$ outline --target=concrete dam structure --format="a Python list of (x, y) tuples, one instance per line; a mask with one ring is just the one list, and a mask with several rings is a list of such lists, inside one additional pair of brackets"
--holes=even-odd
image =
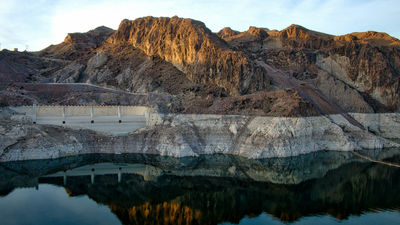
[[(57, 158), (81, 154), (105, 153), (118, 154), (139, 153), (178, 157), (194, 157), (206, 154), (231, 154), (253, 159), (279, 157), (287, 157), (325, 150), (344, 151), (351, 151), (367, 149), (398, 148), (400, 144), (398, 143), (400, 131), (400, 114), (396, 113), (366, 114), (350, 114), (367, 129), (362, 129), (354, 125), (341, 115), (329, 115), (310, 117), (278, 117), (239, 115), (194, 114), (165, 114), (158, 112), (151, 108), (139, 106), (30, 106), (9, 108), (14, 113), (10, 116), (10, 120), (21, 121), (25, 126), (0, 126), (0, 131), (5, 134), (0, 144), (3, 144), (0, 161), (8, 161), (38, 159)], [(70, 129), (47, 129), (50, 127), (37, 124), (66, 127)]]
[(147, 126), (148, 120), (148, 113), (152, 111), (149, 107), (141, 106), (53, 106), (45, 105), (41, 106), (37, 105), (16, 107), (13, 110), (24, 113), (31, 118), (33, 123), (40, 124), (63, 126), (78, 129), (80, 128), (93, 130), (98, 132), (109, 133), (116, 135), (126, 135), (131, 132)]

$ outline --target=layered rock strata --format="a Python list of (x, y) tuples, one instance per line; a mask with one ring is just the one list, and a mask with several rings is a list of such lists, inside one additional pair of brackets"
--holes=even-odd
[[(13, 106), (15, 98), (29, 99), (30, 103), (49, 103), (48, 93), (44, 93), (38, 98), (21, 90), (14, 92), (15, 83), (21, 84), (22, 88), (27, 83), (89, 83), (126, 91), (145, 93), (155, 92), (174, 96), (182, 104), (170, 112), (191, 113), (202, 113), (214, 104), (222, 102), (227, 103), (232, 98), (244, 96), (249, 100), (238, 110), (228, 110), (235, 107), (226, 107), (227, 111), (211, 109), (216, 114), (231, 114), (289, 116), (315, 116), (314, 109), (322, 106), (313, 99), (309, 99), (303, 94), (299, 100), (297, 93), (281, 99), (282, 91), (300, 90), (302, 84), (311, 87), (332, 105), (339, 106), (342, 110), (322, 112), (322, 114), (350, 112), (368, 113), (377, 112), (399, 112), (400, 41), (386, 34), (372, 31), (335, 36), (313, 31), (297, 25), (292, 25), (280, 31), (263, 28), (251, 27), (246, 31), (240, 32), (225, 28), (217, 33), (211, 32), (202, 22), (177, 17), (167, 18), (146, 17), (133, 20), (123, 20), (117, 31), (104, 27), (99, 27), (86, 33), (76, 33), (68, 34), (64, 41), (57, 45), (53, 45), (39, 52), (19, 52), (1, 51), (0, 56), (0, 86), (4, 87), (0, 92), (0, 105)], [(281, 112), (273, 113), (275, 106), (275, 99), (279, 99), (279, 104), (291, 105), (294, 100), (298, 103), (306, 102), (307, 108), (302, 111), (307, 113), (293, 113), (287, 111), (300, 111), (285, 107)], [(288, 88), (276, 81), (275, 72), (281, 76), (293, 78), (292, 87)], [(112, 104), (101, 98), (96, 104)], [(79, 97), (73, 95), (70, 102), (79, 102)], [(253, 104), (253, 100), (265, 97), (269, 98)], [(264, 65), (277, 71), (267, 70)], [(11, 98), (12, 102), (6, 102)]]
[[(399, 147), (399, 144), (384, 138), (399, 138), (397, 130), (399, 122), (399, 114), (380, 114), (382, 124), (369, 124), (370, 130), (375, 129), (373, 133), (353, 125), (339, 115), (296, 118), (219, 115), (186, 115), (150, 113), (147, 118), (148, 126), (121, 137), (87, 130), (71, 129), (55, 126), (33, 125), (25, 115), (11, 115), (7, 121), (1, 120), (1, 161), (55, 158), (72, 155), (96, 153), (141, 153), (163, 155), (177, 157), (198, 156), (204, 154), (231, 154), (251, 158), (287, 157), (324, 150), (350, 151), (364, 149), (378, 149), (390, 147)], [(368, 115), (357, 115), (358, 121), (369, 120)], [(388, 126), (389, 123), (398, 125), (394, 126)], [(364, 121), (365, 125), (370, 122)]]
[(122, 21), (118, 29), (108, 40), (109, 43), (116, 44), (123, 42), (127, 42), (151, 56), (155, 55), (160, 57), (166, 61), (171, 63), (187, 75), (190, 80), (198, 83), (209, 84), (215, 84), (223, 88), (228, 92), (234, 95), (242, 94), (267, 89), (269, 85), (269, 81), (265, 71), (247, 58), (242, 52), (233, 50), (215, 34), (213, 33), (201, 22), (190, 19), (184, 19), (176, 17), (170, 18), (162, 18), (146, 17), (132, 21), (126, 20)]

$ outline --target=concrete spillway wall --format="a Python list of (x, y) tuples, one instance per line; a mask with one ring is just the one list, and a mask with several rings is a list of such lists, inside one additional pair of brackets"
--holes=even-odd
[(148, 113), (153, 111), (151, 108), (143, 106), (51, 106), (47, 105), (39, 106), (34, 105), (30, 106), (10, 107), (14, 110), (20, 113), (23, 113), (29, 116), (32, 116), (33, 119), (40, 117), (60, 117), (89, 116), (93, 117), (100, 116), (116, 116), (120, 117), (127, 116), (144, 116)]
[(93, 116), (109, 116), (122, 115), (120, 116), (127, 115), (145, 115), (145, 113), (150, 111), (150, 108), (142, 106), (35, 106), (31, 106), (32, 110), (32, 114), (36, 112), (36, 116), (62, 116), (64, 112), (66, 116), (89, 116), (93, 113)]
[(95, 115), (104, 116), (112, 116), (118, 114), (118, 107), (122, 115), (145, 115), (146, 112), (150, 112), (153, 110), (148, 107), (144, 106), (75, 106), (65, 105), (67, 106), (37, 105), (38, 106), (32, 105), (34, 106), (29, 106), (9, 107), (12, 109), (20, 113), (30, 114), (34, 114), (36, 111), (36, 116), (60, 116), (63, 114), (63, 110), (65, 110), (65, 114), (71, 116), (90, 116), (92, 109)]
[(142, 106), (47, 106), (49, 105), (39, 106), (35, 105), (31, 106), (14, 107), (12, 109), (20, 113), (23, 113), (32, 119), (32, 123), (54, 125), (59, 125), (72, 128), (80, 128), (89, 129), (101, 132), (110, 133), (116, 135), (125, 135), (136, 130), (147, 126), (149, 122), (149, 115), (152, 111), (151, 108)]
[[(54, 116), (45, 116), (39, 113), (37, 117), (37, 124), (46, 124), (81, 129), (81, 128), (124, 136), (120, 137), (98, 134), (82, 130), (82, 132), (69, 129), (49, 129), (45, 126), (38, 126), (25, 123), (26, 116), (14, 115), (24, 121), (24, 126), (0, 126), (0, 150), (0, 161), (53, 158), (78, 154), (101, 153), (146, 153), (172, 156), (176, 157), (195, 156), (203, 154), (232, 154), (250, 158), (289, 157), (324, 150), (331, 150), (348, 151), (366, 149), (397, 148), (400, 146), (394, 139), (400, 139), (400, 113), (378, 114), (352, 114), (366, 129), (362, 129), (354, 125), (341, 115), (331, 115), (311, 117), (299, 117), (295, 118), (237, 115), (181, 114), (163, 114), (147, 109), (130, 111), (137, 115), (127, 115), (123, 113), (119, 117), (115, 113), (115, 106), (108, 109), (109, 115), (103, 116), (94, 114), (94, 124), (90, 120), (90, 116), (80, 114), (74, 116), (68, 115), (64, 118), (60, 115)], [(34, 107), (19, 108), (13, 110), (27, 113)], [(49, 108), (50, 113), (54, 108)], [(22, 144), (13, 145), (18, 142)]]

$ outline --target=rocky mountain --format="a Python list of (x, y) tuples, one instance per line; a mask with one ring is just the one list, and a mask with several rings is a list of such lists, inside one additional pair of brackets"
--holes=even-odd
[(181, 71), (192, 81), (196, 83), (209, 84), (213, 84), (225, 89), (231, 95), (245, 94), (251, 92), (268, 89), (269, 80), (264, 70), (252, 61), (249, 60), (243, 52), (233, 50), (215, 34), (213, 33), (201, 22), (190, 19), (182, 19), (177, 17), (169, 18), (159, 18), (147, 17), (131, 21), (126, 20), (122, 21), (118, 29), (108, 40), (108, 43), (117, 44), (126, 42), (141, 50), (148, 55), (153, 56), (155, 55), (172, 64)]
[(96, 53), (93, 50), (100, 46), (114, 31), (114, 30), (107, 27), (102, 26), (95, 29), (91, 30), (86, 33), (69, 33), (66, 37), (63, 42), (57, 45), (51, 45), (43, 50), (42, 51), (46, 53), (52, 53), (58, 56), (56, 57), (58, 58), (71, 59), (75, 58), (84, 57), (84, 53), (91, 55), (90, 53)]
[[(167, 112), (264, 115), (279, 116), (310, 116), (324, 114), (344, 114), (350, 112), (400, 112), (400, 41), (386, 34), (371, 31), (337, 36), (316, 32), (297, 25), (292, 25), (280, 31), (263, 28), (251, 27), (246, 31), (238, 32), (226, 27), (217, 33), (213, 33), (200, 21), (175, 17), (169, 18), (146, 17), (133, 20), (123, 20), (116, 31), (105, 27), (100, 27), (85, 33), (68, 34), (64, 41), (38, 52), (13, 52), (5, 50), (0, 52), (0, 105), (11, 105), (39, 103), (44, 104), (129, 104), (133, 102), (157, 107)], [(118, 91), (141, 93), (147, 96), (139, 99), (133, 96), (115, 97)], [(75, 83), (85, 83), (114, 89), (95, 89), (75, 87)], [(66, 83), (62, 89), (54, 88), (54, 83)], [(74, 91), (68, 94), (65, 90)]]

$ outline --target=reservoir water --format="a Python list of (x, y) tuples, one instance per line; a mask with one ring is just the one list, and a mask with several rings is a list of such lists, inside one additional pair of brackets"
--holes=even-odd
[[(253, 160), (227, 155), (208, 155), (195, 158), (176, 158), (137, 154), (117, 155), (83, 155), (51, 160), (38, 160), (0, 163), (0, 224), (196, 224), (400, 224), (400, 169), (395, 167), (369, 161), (350, 152), (327, 151), (293, 157)], [(366, 151), (360, 153), (374, 159), (396, 164), (400, 162), (400, 149), (387, 149), (386, 150)]]

